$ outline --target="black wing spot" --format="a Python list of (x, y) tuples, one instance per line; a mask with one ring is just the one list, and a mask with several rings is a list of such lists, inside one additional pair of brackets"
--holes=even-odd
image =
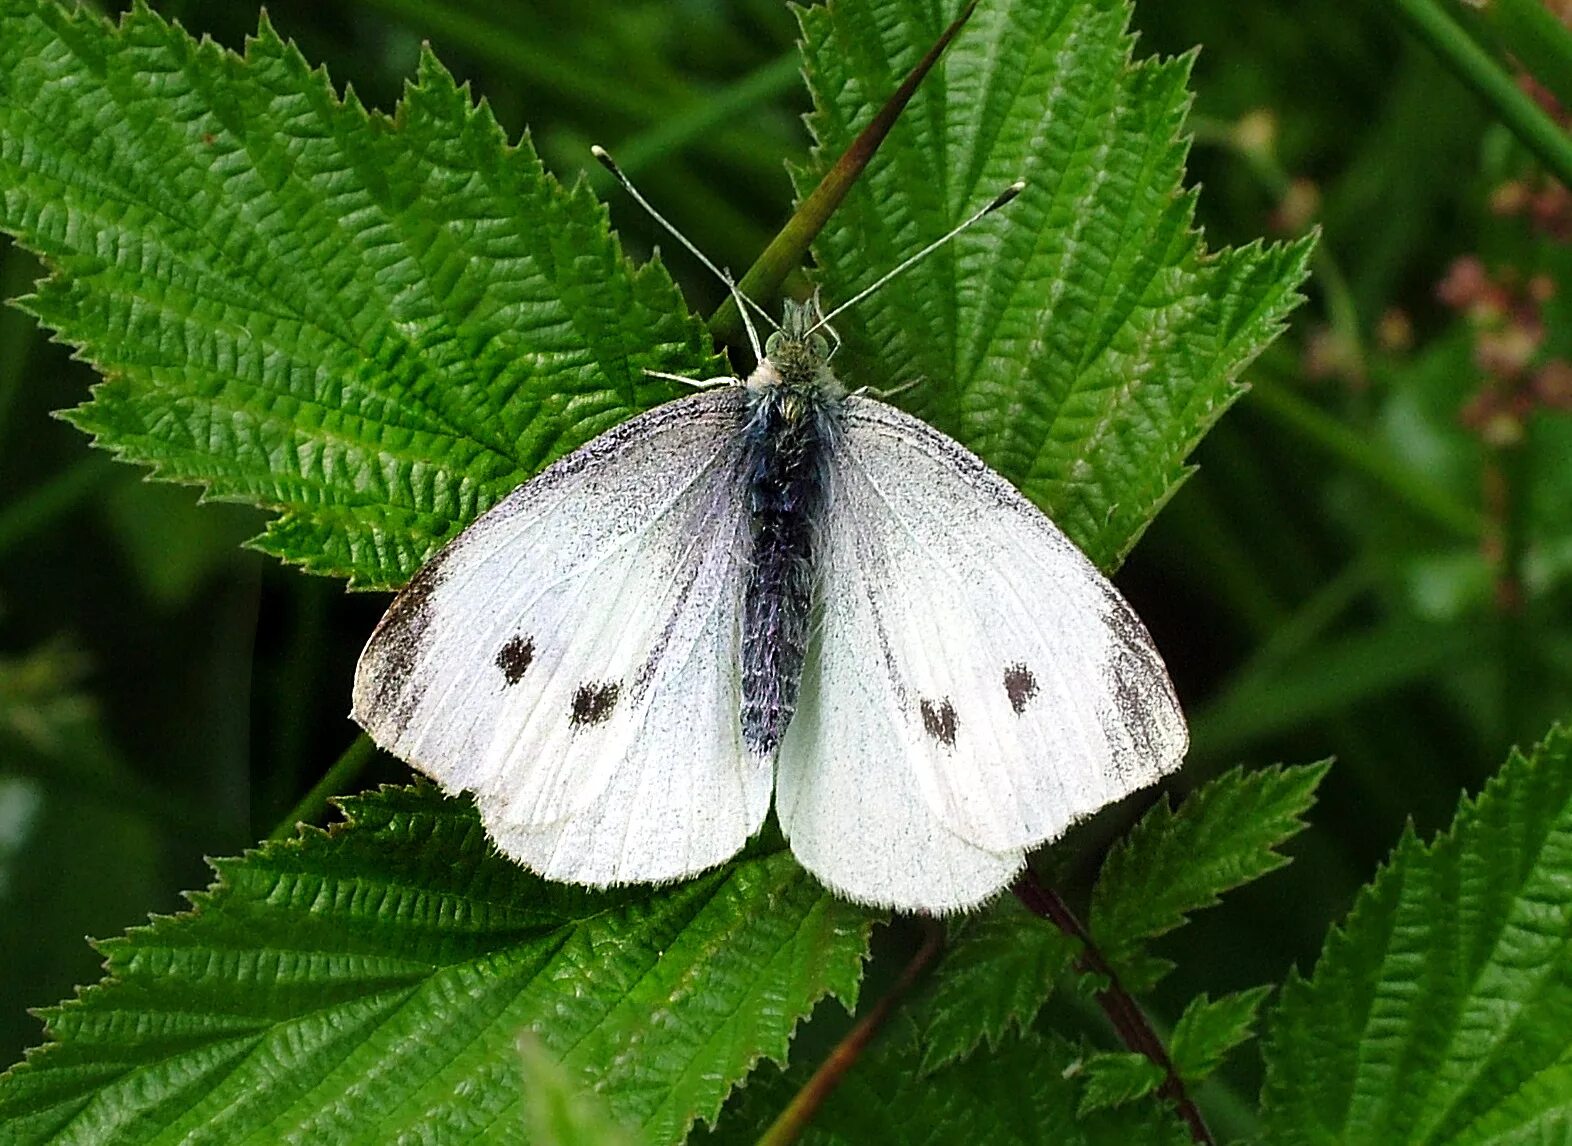
[(1003, 680), (1005, 690), (1013, 711), (1018, 715), (1022, 714), (1030, 701), (1038, 694), (1039, 688), (1034, 676), (1024, 664), (1016, 664), (1006, 668)]
[(578, 688), (573, 697), (570, 721), (573, 726), (578, 727), (600, 724), (609, 719), (615, 707), (621, 687), (615, 683), (585, 683)]
[(955, 746), (958, 724), (957, 717), (953, 706), (947, 697), (936, 703), (928, 699), (922, 699), (919, 706), (924, 728), (927, 733), (946, 748)]
[(507, 684), (511, 686), (517, 684), (523, 677), (533, 661), (534, 653), (533, 639), (520, 633), (508, 640), (497, 653), (495, 664), (501, 671)]

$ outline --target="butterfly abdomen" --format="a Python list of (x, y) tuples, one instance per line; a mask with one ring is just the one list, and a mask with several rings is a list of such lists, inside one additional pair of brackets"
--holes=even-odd
[(808, 638), (813, 591), (815, 529), (825, 500), (827, 451), (834, 428), (833, 406), (809, 392), (786, 387), (771, 388), (754, 395), (743, 457), (751, 517), (752, 554), (744, 602), (742, 641), (742, 728), (747, 745), (758, 755), (771, 755), (779, 745), (797, 704)]

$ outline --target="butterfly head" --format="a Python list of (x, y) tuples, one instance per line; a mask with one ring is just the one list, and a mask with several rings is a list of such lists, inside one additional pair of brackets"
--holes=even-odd
[(764, 343), (764, 357), (749, 384), (756, 386), (780, 387), (821, 397), (837, 396), (843, 390), (829, 366), (833, 351), (827, 328), (821, 325), (822, 312), (816, 297), (805, 303), (786, 300), (781, 326)]

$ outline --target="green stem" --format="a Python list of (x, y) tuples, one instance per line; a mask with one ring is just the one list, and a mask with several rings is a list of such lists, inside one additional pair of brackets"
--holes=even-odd
[[(379, 8), (415, 29), (445, 40), (566, 100), (602, 123), (617, 120), (640, 125), (658, 123), (669, 111), (668, 95), (657, 97), (630, 84), (624, 75), (609, 83), (604, 73), (578, 65), (544, 40), (538, 42), (489, 20), (434, 0), (362, 0), (369, 6)], [(752, 135), (730, 131), (723, 136), (701, 137), (709, 152), (756, 167), (779, 161), (775, 152), (759, 148)]]
[[(800, 203), (789, 221), (737, 284), (741, 294), (759, 303), (772, 299), (790, 272), (798, 267), (814, 240), (855, 183), (915, 93), (920, 84), (970, 18), (979, 0), (970, 0), (962, 10), (815, 187)], [(709, 319), (709, 331), (722, 342), (734, 339), (741, 328), (741, 316), (734, 298), (729, 298)]]
[(108, 459), (98, 454), (90, 454), (17, 498), (0, 512), (0, 555), (51, 525), (82, 502), (105, 482), (115, 469)]
[(1394, 15), (1439, 57), (1443, 64), (1487, 103), (1502, 122), (1527, 146), (1564, 185), (1572, 188), (1572, 139), (1515, 81), (1505, 68), (1468, 35), (1462, 26), (1441, 8), (1435, 0), (1386, 0)]
[(1525, 734), (1527, 698), (1534, 694), (1534, 649), (1524, 582), (1524, 564), (1527, 547), (1527, 508), (1532, 478), (1532, 422), (1528, 423), (1520, 440), (1492, 448), (1486, 462), (1487, 499), (1494, 564), (1494, 587), (1502, 724), (1501, 739), (1517, 740)]
[(31, 778), (44, 789), (61, 794), (69, 801), (80, 801), (143, 817), (171, 838), (187, 838), (195, 826), (212, 822), (212, 811), (183, 792), (165, 789), (141, 777), (130, 765), (101, 744), (72, 742), (70, 750), (48, 756), (41, 755), (35, 746), (14, 738), (12, 734), (0, 729), (0, 750), (4, 755), (6, 772)]
[(1553, 15), (1543, 0), (1491, 0), (1476, 9), (1470, 8), (1460, 15), (1473, 15), (1488, 28), (1502, 46), (1537, 80), (1550, 90), (1565, 107), (1572, 111), (1572, 32)]
[[(756, 70), (738, 81), (718, 91), (698, 105), (678, 112), (618, 144), (614, 150), (619, 166), (630, 175), (660, 156), (681, 150), (693, 141), (703, 138), (717, 127), (789, 92), (800, 83), (801, 61), (794, 52)], [(609, 187), (609, 177), (598, 168), (592, 168), (592, 176), (605, 176)]]
[(627, 85), (606, 82), (606, 77), (586, 68), (577, 67), (565, 56), (495, 23), (432, 0), (363, 0), (368, 6), (378, 8), (422, 31), (462, 48), (482, 60), (501, 67), (564, 96), (593, 114), (624, 117), (641, 123), (649, 118), (651, 109), (646, 99)]
[[(1322, 235), (1318, 237), (1312, 257), (1313, 278), (1319, 285), (1325, 300), (1328, 320), (1337, 339), (1353, 354), (1353, 366), (1358, 377), (1363, 378), (1366, 372), (1366, 357), (1357, 304), (1345, 273)], [(1233, 125), (1213, 118), (1196, 116), (1187, 125), (1197, 143), (1222, 147), (1238, 155), (1269, 192), (1281, 200), (1292, 189), (1293, 179), (1271, 150), (1242, 146)]]
[[(0, 309), (0, 448), (4, 447), (15, 401), (23, 386), (32, 349), (38, 338), (37, 327), (30, 317), (17, 308)], [(32, 255), (9, 244), (0, 244), (0, 300), (11, 300), (26, 292), (43, 271)]]
[(1352, 563), (1299, 604), (1295, 611), (1277, 624), (1233, 675), (1225, 690), (1248, 686), (1252, 679), (1269, 677), (1302, 654), (1328, 633), (1331, 628), (1375, 583), (1375, 566), (1369, 562), (1360, 560)]
[(1252, 407), (1271, 417), (1274, 421), (1372, 480), (1418, 515), (1465, 541), (1478, 541), (1484, 525), (1482, 514), (1437, 490), (1424, 476), (1408, 468), (1293, 391), (1288, 385), (1272, 381), (1257, 383), (1249, 398)]
[(298, 825), (315, 821), (325, 809), (330, 798), (343, 793), (354, 781), (368, 764), (375, 752), (375, 746), (367, 734), (361, 733), (322, 777), (279, 824), (266, 836), (269, 841), (285, 840), (293, 835)]

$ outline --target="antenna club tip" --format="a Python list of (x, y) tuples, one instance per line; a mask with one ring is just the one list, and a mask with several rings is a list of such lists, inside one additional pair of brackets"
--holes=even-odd
[(1025, 180), (1018, 180), (1004, 188), (988, 207), (989, 211), (995, 210), (1004, 206), (1014, 199), (1024, 190), (1027, 185)]
[(610, 155), (604, 148), (597, 144), (591, 145), (590, 150), (593, 157), (604, 166), (615, 173), (619, 170), (616, 164)]

